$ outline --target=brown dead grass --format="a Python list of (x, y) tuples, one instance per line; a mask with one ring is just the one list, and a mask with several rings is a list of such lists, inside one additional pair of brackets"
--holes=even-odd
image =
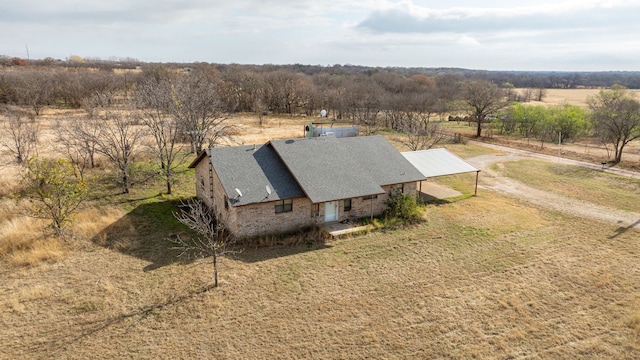
[[(541, 102), (533, 101), (530, 103), (536, 105), (559, 106), (569, 104), (576, 105), (584, 108), (588, 108), (587, 101), (589, 97), (597, 95), (600, 91), (600, 89), (546, 89), (546, 95)], [(636, 97), (640, 98), (640, 90), (635, 89), (631, 89), (630, 92), (636, 95)]]
[(51, 262), (61, 261), (68, 254), (62, 241), (54, 236), (49, 236), (43, 233), (44, 226), (41, 222), (25, 217), (5, 217), (5, 221), (0, 222), (0, 258), (5, 258), (11, 264), (19, 266), (34, 266), (46, 261)]
[(607, 239), (616, 229), (605, 225), (525, 206), (515, 200), (484, 192), (479, 196), (444, 206), (430, 206), (425, 213), (428, 224), (386, 232), (379, 232), (311, 245), (249, 249), (234, 260), (226, 260), (221, 270), (221, 288), (203, 291), (210, 283), (211, 267), (205, 260), (189, 264), (174, 263), (146, 272), (147, 261), (124, 252), (97, 246), (72, 254), (60, 263), (3, 271), (5, 281), (0, 286), (5, 300), (0, 303), (0, 337), (6, 339), (0, 357), (61, 358), (84, 358), (98, 354), (102, 358), (120, 358), (142, 353), (149, 358), (512, 358), (634, 358), (640, 350), (638, 335), (638, 277), (629, 276), (638, 265), (637, 232), (626, 232), (612, 241)]
[[(19, 180), (20, 172), (19, 174), (20, 169), (17, 165), (7, 164), (2, 165), (4, 166), (0, 166), (0, 199), (5, 198), (11, 195), (17, 193), (20, 189)], [(8, 161), (6, 155), (4, 158), (0, 156), (0, 161)]]
[[(299, 241), (300, 245), (268, 248), (248, 248), (233, 260), (225, 260), (220, 272), (221, 288), (205, 291), (211, 283), (211, 266), (207, 260), (180, 263), (168, 251), (159, 266), (150, 266), (162, 248), (133, 244), (141, 227), (131, 222), (123, 206), (102, 206), (81, 211), (73, 228), (78, 245), (55, 262), (44, 261), (37, 266), (19, 267), (5, 256), (0, 261), (0, 339), (0, 358), (169, 358), (173, 359), (338, 358), (546, 358), (563, 359), (590, 358), (635, 359), (640, 353), (640, 290), (638, 233), (542, 209), (489, 192), (481, 192), (478, 196), (450, 204), (429, 206), (425, 213), (426, 224), (390, 231), (379, 231), (323, 243)], [(298, 137), (307, 118), (266, 119), (265, 128), (254, 129), (256, 119), (242, 119), (242, 142), (260, 144), (272, 138)], [(10, 214), (8, 202), (0, 217), (0, 237), (10, 238), (11, 253), (22, 251), (21, 239), (39, 242), (34, 224)], [(144, 240), (162, 244), (163, 238)]]
[[(96, 237), (109, 226), (115, 223), (125, 215), (125, 211), (123, 209), (113, 206), (101, 206), (97, 208), (90, 208), (82, 209), (74, 218), (74, 223), (72, 224), (71, 231), (78, 236), (82, 238), (88, 239)], [(125, 235), (127, 230), (123, 228), (123, 235)]]

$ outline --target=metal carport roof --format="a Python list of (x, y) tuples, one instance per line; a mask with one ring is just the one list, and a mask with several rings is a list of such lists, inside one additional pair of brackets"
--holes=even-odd
[[(443, 148), (434, 149), (406, 152), (402, 152), (402, 155), (417, 169), (427, 178), (465, 173), (476, 172), (477, 175), (480, 171), (454, 154)], [(476, 174), (476, 194), (477, 192), (477, 181), (478, 179)]]

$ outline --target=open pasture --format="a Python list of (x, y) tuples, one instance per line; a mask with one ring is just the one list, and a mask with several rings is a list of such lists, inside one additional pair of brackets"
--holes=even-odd
[[(244, 249), (243, 253), (225, 261), (220, 274), (221, 288), (211, 289), (211, 265), (205, 260), (181, 261), (166, 239), (183, 231), (171, 215), (180, 200), (194, 194), (190, 171), (181, 172), (174, 196), (162, 195), (162, 183), (150, 181), (134, 187), (128, 195), (106, 194), (85, 204), (71, 230), (75, 237), (65, 242), (43, 235), (44, 223), (20, 216), (9, 190), (0, 193), (0, 334), (0, 358), (84, 359), (89, 358), (207, 359), (304, 358), (588, 358), (635, 359), (640, 353), (640, 256), (638, 231), (559, 212), (486, 189), (477, 196), (424, 208), (424, 224), (384, 230), (322, 242), (296, 239), (299, 245)], [(248, 115), (239, 121), (238, 143), (262, 143), (270, 138), (299, 136), (308, 118), (267, 118), (264, 127), (256, 126), (257, 120)], [(472, 145), (453, 145), (448, 148), (466, 158), (497, 152)], [(614, 178), (604, 176), (584, 185), (596, 192), (621, 182)], [(451, 185), (465, 191), (472, 189), (472, 178), (449, 179)], [(8, 172), (0, 179), (4, 189), (14, 189), (16, 176)], [(511, 176), (510, 171), (522, 172), (508, 163), (502, 175)], [(588, 177), (585, 173), (568, 173), (564, 176)], [(538, 169), (551, 178), (553, 170)]]

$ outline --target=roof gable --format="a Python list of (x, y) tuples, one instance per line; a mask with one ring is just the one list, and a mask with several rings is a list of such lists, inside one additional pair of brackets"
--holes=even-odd
[[(304, 193), (289, 172), (281, 160), (269, 145), (260, 146), (243, 146), (212, 148), (209, 152), (211, 162), (232, 205), (237, 206), (276, 200), (300, 197), (305, 197)], [(267, 185), (272, 190), (270, 195), (267, 191)], [(240, 190), (241, 196), (234, 189)]]

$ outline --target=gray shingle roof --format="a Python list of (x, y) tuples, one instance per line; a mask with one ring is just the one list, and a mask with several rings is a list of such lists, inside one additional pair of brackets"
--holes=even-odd
[[(308, 197), (313, 203), (317, 203), (385, 193), (381, 186), (394, 184), (426, 180), (424, 176), (382, 136), (341, 138), (327, 137), (289, 140), (276, 140), (260, 146), (243, 146), (212, 148), (207, 153), (212, 164), (232, 205), (238, 206), (261, 202), (302, 197)], [(189, 166), (193, 167), (204, 158), (204, 153)], [(272, 194), (267, 196), (266, 185), (272, 189)], [(237, 196), (236, 188), (240, 190), (243, 196)]]
[[(281, 160), (270, 145), (255, 146), (249, 146), (222, 147), (210, 149), (210, 160), (233, 206), (238, 206), (261, 202), (300, 197), (305, 197), (304, 193)], [(266, 189), (267, 184), (271, 189), (273, 193), (268, 196)], [(237, 196), (236, 188), (241, 191), (242, 196)]]
[(305, 139), (271, 141), (270, 143), (311, 201), (316, 203), (383, 193), (382, 185), (386, 185), (424, 180), (424, 176), (412, 165), (389, 143), (381, 135), (371, 137), (360, 137), (342, 138), (324, 137)]

